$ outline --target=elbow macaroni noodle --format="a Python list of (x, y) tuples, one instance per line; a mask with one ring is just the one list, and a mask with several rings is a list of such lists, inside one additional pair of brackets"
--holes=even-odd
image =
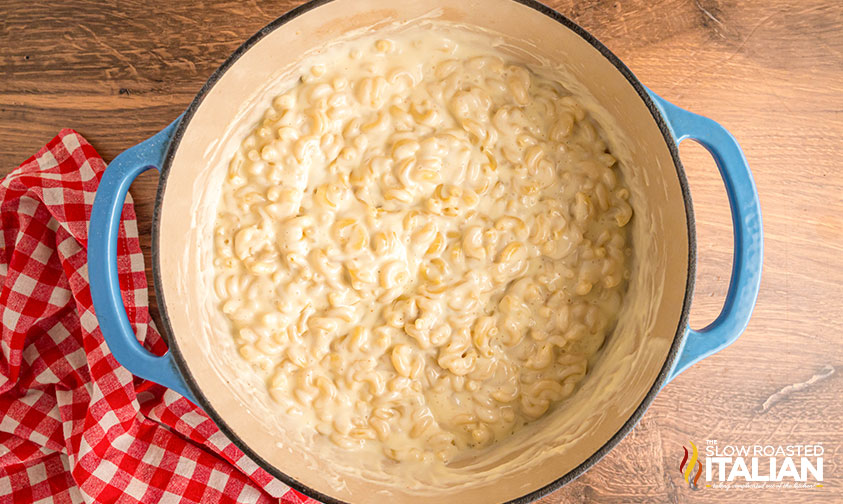
[(626, 225), (633, 216), (628, 194), (596, 123), (559, 83), (538, 75), (494, 48), (461, 43), (435, 33), (363, 42), (344, 52), (339, 62), (314, 65), (291, 89), (277, 98), (231, 159), (215, 227), (215, 292), (241, 355), (265, 378), (270, 397), (314, 430), (348, 451), (373, 445), (393, 460), (449, 461), (464, 450), (487, 446), (542, 415), (573, 392), (615, 323), (626, 288), (629, 248)]

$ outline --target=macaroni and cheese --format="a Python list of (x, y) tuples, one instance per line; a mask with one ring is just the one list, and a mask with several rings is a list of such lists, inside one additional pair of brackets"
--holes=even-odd
[(505, 52), (426, 32), (350, 45), (342, 60), (308, 67), (297, 84), (278, 96), (230, 161), (215, 228), (215, 292), (242, 357), (264, 378), (270, 395), (290, 414), (347, 451), (374, 445), (392, 460), (450, 461), (463, 450), (487, 446), (545, 414), (574, 391), (615, 323), (625, 293), (630, 251), (626, 227), (632, 216), (628, 190), (596, 123), (576, 99), (551, 77), (540, 75)]

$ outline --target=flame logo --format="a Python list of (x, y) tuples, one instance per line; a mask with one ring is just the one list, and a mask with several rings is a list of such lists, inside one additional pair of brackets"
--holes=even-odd
[[(695, 490), (699, 490), (698, 481), (701, 475), (702, 466), (700, 461), (698, 460), (699, 454), (697, 447), (694, 443), (689, 441), (692, 448), (689, 461), (689, 452), (687, 448), (683, 446), (684, 456), (679, 467), (680, 471), (689, 487)], [(696, 472), (691, 480), (694, 466), (696, 465)]]

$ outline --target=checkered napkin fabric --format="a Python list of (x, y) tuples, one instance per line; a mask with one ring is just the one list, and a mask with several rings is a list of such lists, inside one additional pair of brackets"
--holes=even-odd
[[(136, 378), (116, 361), (105, 344), (93, 310), (88, 280), (86, 251), (88, 219), (98, 183), (106, 166), (91, 145), (73, 130), (65, 129), (29, 160), (0, 181), (0, 314), (3, 318), (0, 345), (0, 503), (149, 502), (253, 502), (314, 503), (266, 473), (236, 448), (201, 410), (179, 394), (160, 385)], [(143, 260), (132, 201), (128, 198), (123, 210), (117, 258), (123, 299), (133, 328), (149, 350), (161, 355), (167, 348), (150, 318)]]

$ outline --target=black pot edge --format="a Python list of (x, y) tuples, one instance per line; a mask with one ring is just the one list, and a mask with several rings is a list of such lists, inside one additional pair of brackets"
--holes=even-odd
[[(511, 0), (535, 10), (553, 19), (574, 32), (590, 44), (614, 65), (633, 87), (644, 102), (657, 124), (671, 153), (683, 195), (688, 229), (689, 252), (685, 296), (678, 326), (666, 360), (654, 383), (638, 407), (615, 435), (586, 460), (561, 477), (540, 488), (503, 504), (527, 504), (549, 494), (576, 479), (600, 460), (626, 436), (640, 420), (666, 382), (683, 342), (694, 289), (696, 262), (696, 245), (695, 222), (691, 197), (685, 171), (679, 156), (678, 147), (663, 117), (643, 85), (625, 64), (594, 36), (565, 16), (551, 8), (534, 0)], [(160, 237), (160, 210), (172, 161), (188, 123), (212, 87), (245, 52), (271, 32), (304, 13), (329, 3), (334, 0), (311, 0), (276, 19), (264, 27), (235, 50), (209, 78), (186, 110), (171, 140), (161, 169), (153, 215), (152, 235), (153, 283), (158, 299), (159, 310), (170, 349), (174, 355), (176, 364), (188, 387), (194, 394), (200, 406), (231, 441), (235, 445), (262, 468), (292, 488), (325, 504), (349, 504), (311, 488), (280, 471), (258, 455), (233, 432), (219, 413), (214, 410), (204, 395), (187, 366), (172, 329), (162, 288), (159, 251)]]

